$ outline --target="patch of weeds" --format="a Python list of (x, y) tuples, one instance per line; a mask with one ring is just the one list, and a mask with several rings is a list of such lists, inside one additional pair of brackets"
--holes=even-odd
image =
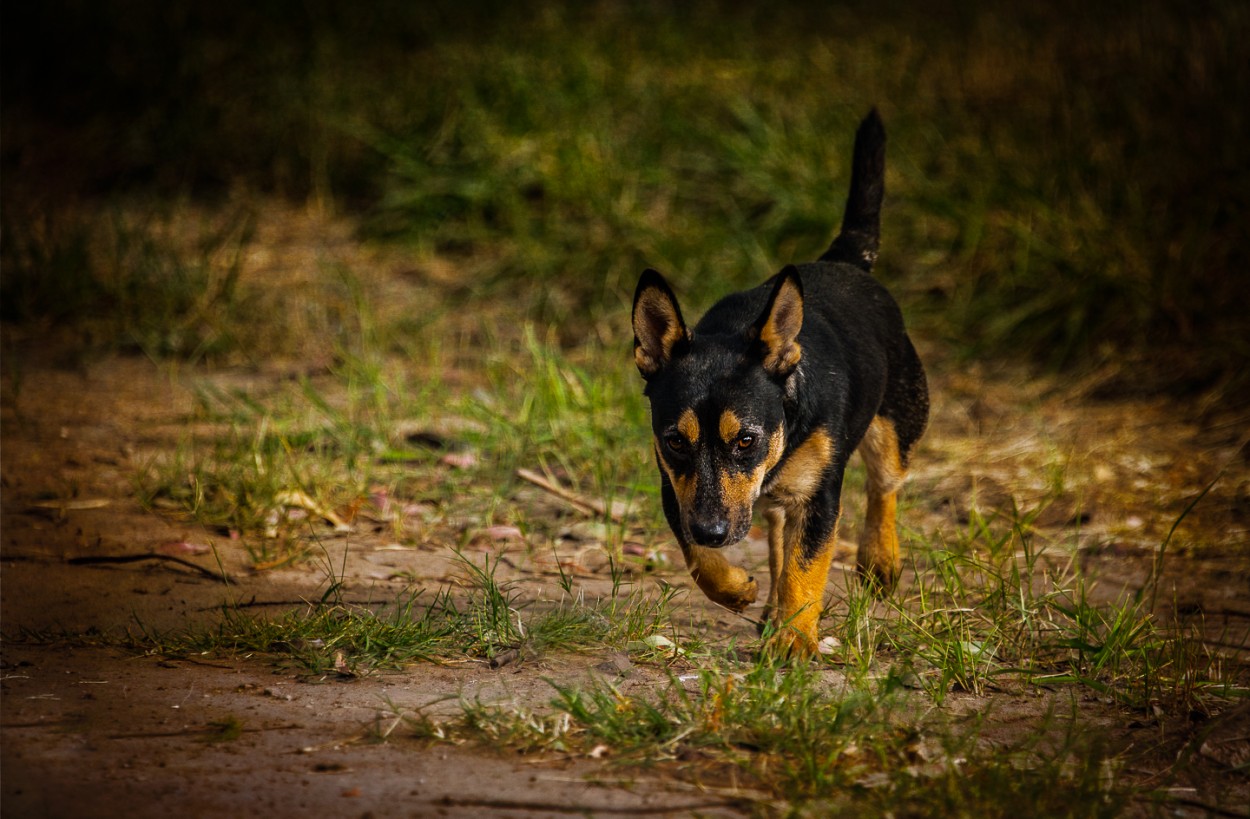
[[(527, 329), (517, 349), (503, 341), (486, 358), (491, 389), (457, 394), (437, 384), (417, 382), (382, 353), (383, 341), (364, 310), (359, 333), (328, 378), (302, 378), (264, 395), (217, 387), (207, 380), (198, 387), (195, 429), (167, 453), (151, 459), (136, 480), (144, 504), (181, 510), (207, 525), (231, 530), (243, 536), (258, 565), (274, 565), (308, 550), (326, 510), (345, 519), (366, 504), (375, 488), (420, 487), (444, 515), (487, 525), (512, 522), (556, 538), (560, 523), (544, 516), (529, 522), (508, 500), (519, 467), (541, 471), (575, 485), (600, 511), (591, 523), (616, 560), (634, 519), (623, 514), (637, 498), (655, 495), (645, 453), (645, 406), (624, 361), (609, 360), (607, 351), (594, 347), (575, 358)], [(408, 442), (414, 420), (435, 429), (449, 421), (460, 425), (455, 444), (463, 449), (464, 459), (449, 467), (435, 450)], [(392, 515), (397, 537), (403, 539), (402, 520)], [(295, 493), (311, 502), (302, 506), (288, 502)], [(454, 485), (446, 480), (448, 468), (462, 476)], [(658, 523), (658, 511), (649, 503), (653, 523)]]
[(979, 747), (975, 729), (964, 734), (952, 733), (942, 738), (940, 752), (947, 764), (918, 766), (914, 755), (903, 769), (903, 775), (892, 775), (878, 787), (865, 788), (858, 802), (861, 808), (912, 816), (1017, 816), (1022, 809), (1030, 815), (1061, 817), (1114, 817), (1122, 814), (1132, 791), (1116, 778), (1117, 760), (1094, 738), (1070, 736), (1056, 749), (1048, 750), (1038, 746), (1042, 733), (1031, 733), (1002, 747)]
[(393, 484), (407, 464), (388, 463), (382, 456), (392, 449), (392, 413), (372, 389), (362, 389), (353, 382), (333, 400), (305, 378), (263, 400), (240, 390), (224, 390), (205, 382), (198, 387), (197, 428), (167, 452), (152, 457), (135, 478), (140, 499), (147, 507), (181, 510), (206, 525), (230, 531), (243, 538), (257, 567), (271, 567), (309, 554), (327, 524), (343, 529), (374, 486)]
[(390, 605), (372, 608), (328, 600), (274, 617), (263, 617), (237, 607), (223, 606), (220, 621), (214, 626), (189, 630), (178, 635), (146, 634), (137, 644), (157, 653), (179, 656), (195, 654), (264, 655), (278, 658), (311, 676), (355, 676), (377, 670), (396, 669), (415, 662), (432, 662), (456, 652), (470, 628), (446, 593), (439, 593), (423, 605), (418, 605), (420, 594), (413, 594)]
[(497, 579), (498, 559), (486, 554), (481, 565), (458, 553), (466, 578), (458, 593), (447, 587), (428, 596), (423, 592), (410, 592), (392, 601), (367, 606), (344, 601), (342, 584), (334, 579), (333, 567), (326, 566), (330, 580), (320, 600), (270, 618), (238, 605), (223, 605), (218, 623), (174, 634), (156, 634), (143, 628), (129, 643), (148, 651), (172, 655), (203, 654), (264, 655), (275, 657), (313, 676), (355, 676), (379, 670), (394, 670), (411, 664), (469, 657), (491, 660), (508, 651), (526, 657), (554, 652), (599, 649), (625, 650), (641, 639), (671, 629), (671, 602), (677, 590), (665, 586), (657, 596), (640, 590), (590, 603), (580, 598), (562, 601), (557, 607), (542, 609), (520, 599), (514, 584)]
[(465, 610), (473, 619), (475, 639), (466, 647), (467, 653), (490, 657), (501, 651), (517, 651), (523, 656), (546, 654), (557, 651), (580, 651), (603, 649), (650, 651), (646, 639), (673, 630), (672, 613), (673, 601), (680, 589), (661, 583), (658, 594), (636, 585), (627, 594), (617, 585), (607, 597), (588, 600), (584, 595), (566, 596), (553, 606), (520, 600), (514, 583), (500, 583), (495, 576), (500, 561), (485, 554), (480, 567), (458, 552), (457, 558), (468, 574), (469, 601)]
[(560, 713), (540, 713), (522, 708), (502, 708), (475, 700), (461, 703), (462, 715), (455, 726), (419, 720), (413, 723), (418, 737), (446, 739), (454, 735), (469, 736), (500, 748), (514, 749), (523, 753), (539, 751), (565, 752), (569, 750), (567, 738), (571, 728), (571, 721), (568, 715)]
[(672, 615), (675, 598), (681, 589), (661, 583), (659, 593), (649, 592), (639, 585), (625, 595), (618, 590), (604, 599), (589, 601), (582, 597), (563, 599), (556, 607), (533, 617), (526, 642), (536, 650), (583, 650), (604, 648), (625, 649), (647, 652), (652, 648), (647, 639), (674, 630)]
[[(365, 19), (343, 10), (320, 9), (291, 30), (283, 14), (258, 12), (231, 20), (230, 38), (200, 13), (136, 21), (114, 0), (78, 20), (43, 9), (20, 18), (54, 49), (14, 53), (12, 74), (25, 78), (5, 97), (14, 193), (45, 191), (52, 150), (83, 159), (57, 172), (87, 189), (155, 189), (169, 196), (242, 187), (306, 197), (317, 207), (367, 208), (367, 233), (409, 240), (422, 262), (457, 265), (478, 296), (524, 302), (540, 322), (558, 324), (570, 340), (623, 340), (615, 323), (643, 266), (659, 266), (697, 303), (824, 249), (840, 205), (854, 123), (872, 103), (882, 106), (891, 138), (891, 197), (881, 275), (915, 295), (903, 302), (956, 347), (1056, 363), (1104, 360), (1122, 350), (1144, 356), (1171, 342), (1204, 352), (1166, 359), (1191, 371), (1189, 385), (1211, 384), (1212, 371), (1238, 372), (1246, 351), (1243, 226), (1247, 209), (1246, 123), (1239, 106), (1247, 79), (1242, 50), (1250, 18), (1237, 2), (1185, 6), (1158, 2), (1094, 10), (1062, 4), (1022, 12), (963, 4), (917, 28), (906, 4), (800, 5), (764, 12), (751, 5), (711, 2), (674, 14), (653, 5), (546, 4), (540, 15), (495, 4), (390, 5)], [(57, 124), (55, 89), (79, 86), (84, 128), (70, 135)], [(59, 276), (26, 284), (62, 288), (67, 305), (89, 290)], [(40, 66), (111, 65), (91, 78)], [(4, 228), (6, 251), (30, 243), (14, 240), (12, 212)], [(121, 67), (108, 49), (145, 58)], [(74, 241), (47, 256), (72, 261)], [(1002, 116), (1002, 100), (1016, 101), (1012, 116)]]
[(1074, 560), (1056, 564), (1046, 556), (1032, 528), (1038, 509), (1023, 510), (1014, 505), (989, 518), (973, 512), (968, 528), (956, 541), (923, 551), (924, 566), (907, 598), (890, 601), (880, 629), (899, 659), (914, 672), (913, 682), (940, 704), (952, 689), (981, 694), (1010, 685), (1075, 684), (1137, 709), (1160, 708), (1169, 711), (1208, 710), (1207, 700), (1231, 696), (1232, 682), (1218, 657), (1189, 629), (1163, 625), (1137, 597), (1097, 605), (1088, 597), (1086, 580), (1076, 572)]
[(578, 478), (608, 511), (649, 490), (644, 431), (647, 425), (647, 412), (636, 377), (626, 357), (597, 345), (589, 345), (574, 356), (562, 350), (553, 335), (542, 338), (532, 325), (525, 326), (519, 347), (506, 346), (491, 353), (486, 364), (492, 390), (464, 402), (465, 415), (480, 421), (486, 432), (477, 443), (491, 453), (496, 468), (509, 479), (518, 467), (537, 468)]
[(514, 584), (497, 582), (495, 575), (499, 565), (499, 557), (492, 564), (490, 553), (483, 554), (483, 564), (480, 568), (458, 551), (458, 561), (469, 574), (468, 584), (471, 594), (470, 603), (466, 609), (470, 634), (474, 637), (467, 651), (471, 654), (482, 654), (491, 658), (500, 648), (516, 648), (526, 639), (526, 627), (522, 620)]
[(1115, 763), (1104, 750), (1075, 734), (1073, 721), (1061, 726), (1044, 717), (1012, 743), (984, 743), (978, 718), (957, 720), (924, 709), (891, 679), (864, 686), (848, 686), (830, 679), (827, 672), (812, 666), (783, 667), (759, 661), (743, 669), (707, 668), (688, 678), (672, 676), (666, 686), (628, 694), (605, 682), (580, 689), (551, 682), (557, 693), (548, 712), (463, 702), (460, 715), (439, 722), (417, 712), (410, 723), (422, 738), (444, 741), (471, 741), (529, 751), (547, 750), (614, 760), (616, 764), (666, 766), (675, 774), (704, 784), (731, 783), (736, 793), (766, 794), (769, 807), (804, 815), (894, 811), (896, 815), (1008, 815), (1026, 798), (1048, 816), (1114, 816), (1123, 804), (1124, 788), (1114, 779)]
[(248, 317), (247, 303), (237, 288), (243, 255), (253, 236), (253, 217), (245, 211), (234, 211), (216, 224), (201, 228), (192, 240), (174, 236), (172, 222), (156, 218), (130, 218), (114, 212), (111, 219), (72, 213), (26, 213), (16, 218), (11, 207), (5, 209), (3, 259), (5, 274), (1, 299), (6, 320), (22, 321), (45, 320), (73, 328), (88, 346), (140, 350), (153, 358), (174, 357), (195, 360), (234, 351), (244, 343)]

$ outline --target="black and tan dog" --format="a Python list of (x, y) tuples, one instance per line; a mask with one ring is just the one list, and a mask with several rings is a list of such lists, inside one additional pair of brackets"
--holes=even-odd
[(760, 286), (723, 298), (690, 330), (664, 277), (650, 269), (642, 274), (634, 299), (635, 362), (646, 382), (665, 513), (696, 582), (710, 599), (738, 612), (756, 600), (758, 583), (718, 551), (747, 535), (757, 500), (769, 525), (770, 588), (766, 613), (774, 628), (775, 649), (802, 655), (813, 651), (836, 536), (844, 471), (851, 453), (859, 448), (867, 471), (867, 515), (856, 558), (861, 576), (882, 591), (893, 587), (901, 566), (895, 523), (897, 493), (929, 416), (926, 377), (893, 298), (869, 273), (877, 255), (886, 134), (875, 109), (863, 120), (856, 135), (850, 192), (840, 234), (818, 262), (787, 267)]

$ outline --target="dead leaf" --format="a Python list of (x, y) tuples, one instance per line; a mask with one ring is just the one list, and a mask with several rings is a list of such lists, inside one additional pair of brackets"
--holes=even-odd
[(818, 644), (817, 649), (818, 653), (825, 655), (829, 655), (836, 654), (841, 647), (841, 642), (835, 637), (831, 635), (822, 638)]
[(443, 455), (439, 460), (439, 464), (456, 469), (469, 469), (478, 465), (479, 461), (478, 457), (474, 451), (465, 451), (463, 452), (453, 452)]
[(290, 490), (277, 493), (274, 501), (281, 506), (292, 507), (305, 510), (321, 517), (333, 526), (336, 531), (350, 531), (352, 527), (333, 511), (320, 504), (301, 490)]
[(48, 509), (60, 511), (78, 511), (98, 509), (111, 505), (112, 500), (103, 498), (88, 499), (40, 501), (32, 504), (33, 508)]
[(393, 520), (396, 516), (394, 506), (390, 498), (388, 489), (384, 486), (374, 486), (370, 488), (369, 501), (376, 513), (379, 520), (386, 521)]
[(510, 525), (494, 525), (486, 528), (483, 533), (490, 538), (497, 541), (512, 540), (523, 540), (524, 536), (522, 532), (518, 527)]
[(519, 659), (521, 653), (516, 649), (509, 649), (500, 652), (490, 659), (489, 664), (490, 668), (494, 669), (503, 667), (510, 664)]
[(211, 553), (211, 546), (183, 541), (173, 541), (156, 546), (154, 550), (156, 553), (173, 556), (188, 555), (201, 555)]

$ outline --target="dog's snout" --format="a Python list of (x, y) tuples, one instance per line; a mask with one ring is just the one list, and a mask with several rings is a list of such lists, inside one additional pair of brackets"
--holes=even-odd
[(730, 529), (729, 522), (723, 518), (701, 521), (690, 521), (690, 533), (696, 544), (706, 546), (722, 546), (727, 543)]

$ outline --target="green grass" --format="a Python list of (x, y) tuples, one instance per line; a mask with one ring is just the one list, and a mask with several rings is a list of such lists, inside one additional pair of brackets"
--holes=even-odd
[(50, 321), (53, 329), (80, 335), (86, 346), (139, 351), (155, 359), (172, 358), (194, 361), (214, 357), (250, 341), (245, 328), (257, 317), (240, 293), (238, 285), (243, 255), (252, 238), (253, 217), (245, 211), (228, 212), (211, 224), (196, 225), (189, 240), (173, 234), (188, 227), (156, 213), (136, 214), (108, 208), (104, 214), (31, 213), (15, 219), (9, 210), (4, 213), (4, 249), (3, 317), (8, 321), (27, 323)]
[(192, 626), (180, 632), (157, 633), (143, 627), (123, 640), (130, 646), (164, 655), (262, 656), (307, 676), (355, 676), (398, 671), (413, 664), (470, 658), (492, 660), (507, 652), (513, 657), (532, 658), (562, 652), (612, 649), (656, 656), (645, 640), (653, 635), (675, 633), (672, 612), (676, 590), (664, 585), (654, 592), (640, 585), (627, 590), (617, 585), (607, 597), (590, 599), (584, 594), (545, 602), (522, 598), (516, 583), (497, 580), (499, 558), (484, 554), (481, 564), (458, 551), (457, 558), (466, 581), (456, 589), (446, 587), (431, 593), (416, 589), (371, 605), (347, 602), (333, 566), (326, 565), (327, 581), (324, 594), (304, 607), (267, 616), (233, 603), (223, 604), (218, 622), (211, 626)]
[[(559, 521), (528, 514), (507, 500), (521, 467), (562, 475), (607, 510), (656, 498), (647, 452), (646, 411), (629, 360), (598, 348), (575, 354), (563, 353), (553, 340), (540, 339), (531, 326), (512, 344), (499, 343), (483, 363), (484, 387), (459, 395), (385, 360), (388, 337), (373, 337), (345, 346), (340, 363), (328, 377), (304, 378), (257, 395), (200, 382), (193, 418), (208, 431), (188, 434), (173, 448), (152, 456), (136, 480), (140, 498), (149, 507), (180, 512), (206, 525), (237, 532), (261, 566), (278, 565), (316, 552), (316, 512), (283, 501), (296, 491), (344, 519), (360, 509), (371, 511), (380, 488), (397, 507), (413, 501), (434, 505), (440, 517), (469, 518), (478, 529), (501, 523), (513, 524), (534, 535), (555, 535)], [(450, 482), (441, 450), (413, 437), (449, 425), (462, 427), (445, 444), (472, 456), (457, 472), (464, 479)], [(655, 503), (629, 521), (598, 520), (609, 546), (617, 553), (630, 523), (659, 521)], [(402, 540), (412, 537), (397, 520), (395, 535)], [(363, 324), (369, 325), (367, 309), (360, 309)]]
[(1116, 777), (1116, 760), (1055, 713), (1043, 715), (1014, 741), (981, 743), (979, 718), (956, 718), (924, 707), (902, 689), (895, 678), (840, 690), (817, 668), (802, 665), (785, 671), (765, 662), (739, 669), (715, 668), (699, 672), (691, 684), (672, 676), (666, 685), (628, 696), (606, 682), (579, 689), (552, 682), (555, 693), (550, 710), (536, 711), (464, 701), (460, 716), (437, 721), (422, 712), (398, 710), (414, 736), (434, 742), (472, 741), (529, 753), (588, 754), (612, 760), (616, 766), (663, 766), (714, 791), (727, 792), (781, 815), (848, 815), (887, 810), (900, 815), (1006, 815), (1024, 799), (1039, 816), (1113, 816), (1123, 808), (1130, 790)]
[[(1010, 815), (1024, 803), (1038, 816), (1115, 816), (1132, 803), (1168, 798), (1143, 789), (1141, 777), (1123, 774), (1132, 752), (1111, 749), (1097, 732), (1082, 728), (1081, 702), (1093, 695), (1150, 721), (1219, 711), (1245, 698), (1250, 690), (1193, 632), (1163, 624), (1130, 599), (1095, 605), (1085, 595), (1085, 579), (1061, 567), (1043, 569), (1044, 548), (1035, 547), (1029, 523), (1036, 515), (1013, 507), (973, 521), (959, 541), (920, 552), (928, 567), (904, 596), (876, 606), (853, 584), (832, 626), (843, 651), (813, 664), (779, 665), (766, 654), (747, 660), (734, 646), (710, 645), (665, 660), (669, 683), (622, 690), (606, 682), (576, 686), (552, 680), (554, 694), (548, 709), (524, 709), (465, 699), (459, 715), (435, 720), (419, 708), (402, 711), (412, 735), (434, 742), (477, 742), (489, 747), (606, 758), (618, 766), (658, 767), (706, 787), (721, 788), (786, 815), (853, 815), (888, 810), (899, 815)], [(955, 692), (1019, 700), (1048, 695), (1049, 703), (1005, 734), (994, 731), (996, 699), (967, 717), (945, 706)]]
[[(332, 574), (324, 597), (304, 609), (269, 618), (227, 605), (217, 626), (177, 634), (136, 634), (130, 644), (165, 655), (263, 656), (311, 677), (347, 677), (398, 670), (413, 663), (496, 657), (507, 651), (532, 660), (572, 651), (629, 650), (635, 662), (669, 669), (668, 683), (622, 691), (605, 682), (579, 686), (554, 681), (550, 707), (535, 710), (465, 698), (458, 715), (434, 719), (419, 706), (394, 707), (410, 735), (431, 742), (471, 742), (518, 752), (605, 756), (618, 766), (664, 767), (672, 774), (734, 793), (804, 815), (889, 809), (901, 815), (1005, 815), (1024, 799), (1046, 816), (1117, 816), (1129, 800), (1147, 797), (1134, 778), (1119, 774), (1126, 760), (1082, 728), (1077, 705), (1087, 692), (1109, 697), (1144, 717), (1223, 707), (1245, 696), (1197, 644), (1124, 606), (1093, 606), (1055, 588), (1050, 607), (1033, 600), (1032, 615), (1006, 616), (993, 606), (1001, 578), (965, 566), (939, 575), (943, 596), (974, 595), (989, 609), (969, 626), (950, 628), (952, 607), (914, 596), (892, 603), (880, 617), (878, 656), (870, 666), (830, 658), (819, 664), (780, 665), (765, 654), (748, 660), (733, 646), (706, 644), (676, 628), (671, 589), (657, 595), (640, 588), (591, 601), (579, 594), (545, 606), (523, 598), (517, 587), (496, 579), (497, 563), (485, 555), (481, 563), (461, 557), (468, 582), (460, 592), (413, 593), (375, 607), (345, 604)], [(1052, 691), (1051, 705), (1003, 738), (989, 740), (995, 706), (968, 717), (940, 707), (952, 690), (1004, 692), (1004, 685), (1018, 693)], [(968, 671), (960, 644), (972, 640), (988, 643), (986, 630), (1028, 632), (1024, 624), (1043, 613), (1048, 625), (1030, 639), (998, 639), (988, 669)], [(644, 637), (669, 634), (688, 652), (658, 656), (639, 645)], [(1064, 687), (1071, 689), (1071, 713), (1064, 712)], [(942, 617), (947, 627), (918, 625)], [(1189, 687), (1174, 685), (1181, 670)], [(1030, 657), (1013, 656), (1028, 645)], [(921, 661), (933, 670), (913, 671)]]
[[(535, 14), (494, 3), (385, 5), (366, 16), (331, 7), (293, 11), (280, 1), (222, 17), (188, 4), (169, 15), (60, 14), (36, 10), (5, 12), (22, 45), (72, 48), (53, 70), (31, 71), (6, 95), (5, 142), (37, 168), (46, 129), (65, 127), (94, 174), (69, 166), (59, 185), (93, 185), (107, 200), (115, 190), (211, 195), (237, 182), (362, 215), (365, 234), (408, 242), (419, 260), (454, 264), (476, 299), (518, 300), (540, 325), (556, 324), (563, 342), (624, 339), (624, 312), (638, 272), (649, 264), (672, 276), (693, 305), (820, 251), (830, 239), (845, 193), (852, 128), (871, 104), (881, 106), (891, 136), (889, 186), (881, 270), (921, 327), (968, 355), (1026, 357), (1049, 365), (1165, 361), (1152, 378), (1117, 382), (1120, 389), (1213, 387), (1246, 352), (1245, 243), (1248, 135), (1240, 101), (1250, 81), (1241, 49), (1250, 19), (1241, 3), (1219, 2), (1188, 10), (1161, 3), (1090, 7), (1066, 3), (1015, 12), (963, 1), (934, 16), (905, 4), (791, 5), (764, 14), (741, 4), (549, 4)], [(61, 188), (13, 166), (4, 196), (6, 314), (80, 314), (98, 306), (99, 271), (84, 273), (82, 230), (55, 200)], [(229, 325), (231, 302), (215, 285), (193, 281), (194, 294), (157, 311), (173, 317), (152, 328), (125, 310), (124, 292), (167, 265), (142, 265), (110, 295), (146, 349), (192, 355), (223, 333), (185, 327), (220, 295), (217, 316)], [(19, 68), (30, 58), (19, 47), (5, 61)], [(64, 95), (67, 88), (83, 89), (79, 109)]]

